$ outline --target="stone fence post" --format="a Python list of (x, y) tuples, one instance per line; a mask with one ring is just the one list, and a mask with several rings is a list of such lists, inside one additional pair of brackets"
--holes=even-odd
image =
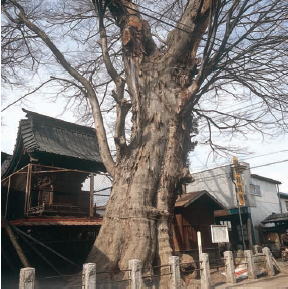
[(142, 264), (141, 260), (135, 259), (131, 259), (133, 260), (129, 260), (129, 269), (131, 270), (130, 274), (131, 282), (131, 289), (141, 289), (142, 285)]
[(246, 260), (247, 264), (248, 276), (249, 279), (255, 279), (257, 278), (256, 273), (255, 264), (254, 262), (253, 251), (249, 250), (245, 250), (244, 253)]
[(236, 283), (235, 268), (234, 264), (233, 255), (232, 251), (225, 251), (224, 254), (225, 265), (226, 273), (226, 282), (231, 283)]
[(266, 258), (266, 266), (267, 272), (269, 276), (274, 276), (275, 274), (275, 270), (273, 265), (272, 256), (270, 249), (268, 247), (264, 247), (263, 250), (262, 250)]
[(35, 289), (35, 268), (27, 267), (26, 268), (22, 268), (20, 271), (19, 282), (19, 289)]
[(200, 269), (201, 269), (200, 273), (201, 279), (201, 289), (210, 289), (211, 287), (210, 269), (209, 261), (209, 257), (207, 253), (202, 253), (200, 256), (200, 260), (201, 264)]
[(82, 288), (85, 289), (96, 289), (96, 264), (94, 263), (85, 263), (87, 264), (83, 264), (82, 281)]
[(171, 280), (171, 284), (170, 288), (173, 289), (180, 289), (181, 287), (180, 267), (180, 265), (179, 256), (172, 256), (170, 257), (169, 258), (169, 262), (171, 269), (172, 276)]

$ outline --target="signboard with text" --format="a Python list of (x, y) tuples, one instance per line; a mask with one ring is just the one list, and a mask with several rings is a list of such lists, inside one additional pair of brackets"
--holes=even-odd
[(212, 243), (228, 243), (229, 241), (228, 227), (224, 225), (211, 225), (211, 231)]

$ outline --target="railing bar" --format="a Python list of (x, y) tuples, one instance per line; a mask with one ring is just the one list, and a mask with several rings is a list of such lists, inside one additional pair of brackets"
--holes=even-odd
[(152, 266), (152, 268), (157, 268), (166, 267), (170, 267), (170, 264), (168, 264), (164, 265)]
[(173, 274), (171, 273), (162, 273), (164, 274), (157, 275), (153, 275), (152, 278), (155, 277), (159, 277)]
[(131, 272), (131, 270), (129, 269), (125, 269), (127, 270), (113, 271), (100, 271), (95, 273), (98, 274), (107, 274), (116, 273), (127, 272)]
[(187, 262), (184, 263), (180, 263), (180, 265), (189, 264), (198, 263), (202, 263), (202, 261), (195, 261), (197, 262), (192, 261), (194, 262), (189, 262), (185, 263)]

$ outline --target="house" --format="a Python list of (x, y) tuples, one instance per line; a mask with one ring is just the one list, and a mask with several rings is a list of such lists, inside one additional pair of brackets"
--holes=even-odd
[[(271, 214), (261, 221), (260, 231), (263, 243), (267, 246), (274, 252), (280, 252), (280, 249), (283, 245), (281, 242), (281, 236), (285, 231), (288, 227), (288, 194), (283, 193), (279, 193), (280, 201), (280, 213), (273, 213)], [(278, 255), (274, 253), (277, 257), (280, 256), (280, 253)]]
[[(259, 234), (259, 230), (262, 221), (272, 213), (281, 213), (279, 197), (279, 186), (280, 182), (276, 180), (251, 173), (249, 163), (241, 162), (236, 164), (222, 166), (192, 174), (194, 182), (188, 184), (185, 190), (189, 191), (206, 190), (216, 199), (224, 205), (226, 209), (215, 212), (215, 220), (220, 224), (227, 224), (231, 229), (230, 236), (231, 242), (235, 249), (239, 247), (251, 248), (253, 244), (261, 241), (261, 237)], [(237, 188), (237, 182), (235, 176), (235, 170), (237, 170), (238, 178), (238, 182), (241, 186)], [(241, 192), (242, 196), (238, 193)]]
[[(4, 261), (15, 261), (14, 267), (21, 267), (21, 254), (24, 254), (34, 267), (45, 268), (63, 273), (72, 263), (81, 264), (87, 256), (99, 230), (102, 219), (96, 214), (94, 206), (94, 175), (102, 174), (106, 171), (99, 154), (95, 130), (91, 128), (53, 118), (25, 110), (27, 118), (20, 121), (15, 148), (12, 156), (7, 156), (2, 165), (1, 197), (2, 201), (2, 244), (5, 252)], [(12, 241), (11, 232), (18, 235), (13, 239), (18, 241), (18, 247), (22, 252), (18, 250)], [(84, 190), (83, 184), (90, 179), (90, 190)], [(62, 257), (56, 256), (52, 251), (58, 252)], [(65, 260), (65, 258), (70, 260), (69, 265)], [(37, 240), (39, 246), (34, 246)], [(13, 228), (12, 232), (9, 227)]]
[(205, 190), (200, 191), (190, 192), (182, 195), (176, 200), (174, 212), (173, 233), (173, 240), (174, 250), (177, 252), (185, 252), (198, 251), (197, 231), (201, 232), (202, 245), (204, 252), (218, 247), (212, 243), (210, 229), (210, 225), (215, 224), (214, 211), (224, 209), (224, 206)]
[(284, 213), (273, 213), (264, 219), (261, 223), (260, 231), (262, 238), (263, 244), (266, 246), (270, 247), (270, 248), (274, 255), (275, 255), (280, 258), (280, 250), (283, 245), (281, 239), (281, 235), (285, 233), (285, 232), (288, 227), (288, 212)]
[[(279, 184), (282, 184), (279, 181), (269, 178), (257, 175), (258, 174), (251, 174), (249, 192), (249, 202), (252, 220), (255, 227), (258, 227), (262, 221), (272, 213), (281, 213), (281, 208), (279, 196)], [(257, 236), (257, 229), (256, 234)]]

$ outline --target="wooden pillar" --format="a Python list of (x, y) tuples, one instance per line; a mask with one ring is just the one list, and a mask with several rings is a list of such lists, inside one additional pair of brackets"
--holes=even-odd
[(233, 254), (232, 251), (225, 251), (224, 254), (225, 265), (226, 271), (226, 281), (229, 283), (236, 283), (235, 270), (234, 262), (233, 258)]
[(82, 288), (85, 289), (96, 289), (96, 264), (94, 263), (87, 263), (83, 265), (82, 283)]
[(4, 217), (5, 217), (6, 219), (7, 215), (9, 200), (10, 189), (11, 183), (11, 176), (9, 176), (8, 179), (8, 185), (6, 198), (5, 213)]
[(14, 233), (7, 222), (5, 222), (4, 225), (5, 229), (12, 244), (15, 249), (18, 256), (20, 260), (24, 267), (29, 267), (30, 265), (27, 258), (26, 257), (20, 245), (19, 244), (17, 239)]
[(28, 211), (30, 207), (29, 205), (29, 201), (31, 189), (31, 175), (32, 165), (30, 164), (28, 164), (27, 169), (26, 186), (25, 193), (25, 197), (24, 214), (27, 215), (28, 215)]
[(94, 215), (93, 210), (94, 190), (94, 176), (92, 173), (90, 176), (90, 185), (89, 202), (89, 217), (93, 217)]
[(253, 250), (253, 227), (251, 217), (248, 216), (247, 223), (246, 221), (247, 230), (249, 245), (249, 249), (252, 250)]
[(20, 270), (19, 283), (19, 289), (34, 289), (35, 287), (35, 270), (34, 268), (26, 267), (28, 268), (23, 268)]

